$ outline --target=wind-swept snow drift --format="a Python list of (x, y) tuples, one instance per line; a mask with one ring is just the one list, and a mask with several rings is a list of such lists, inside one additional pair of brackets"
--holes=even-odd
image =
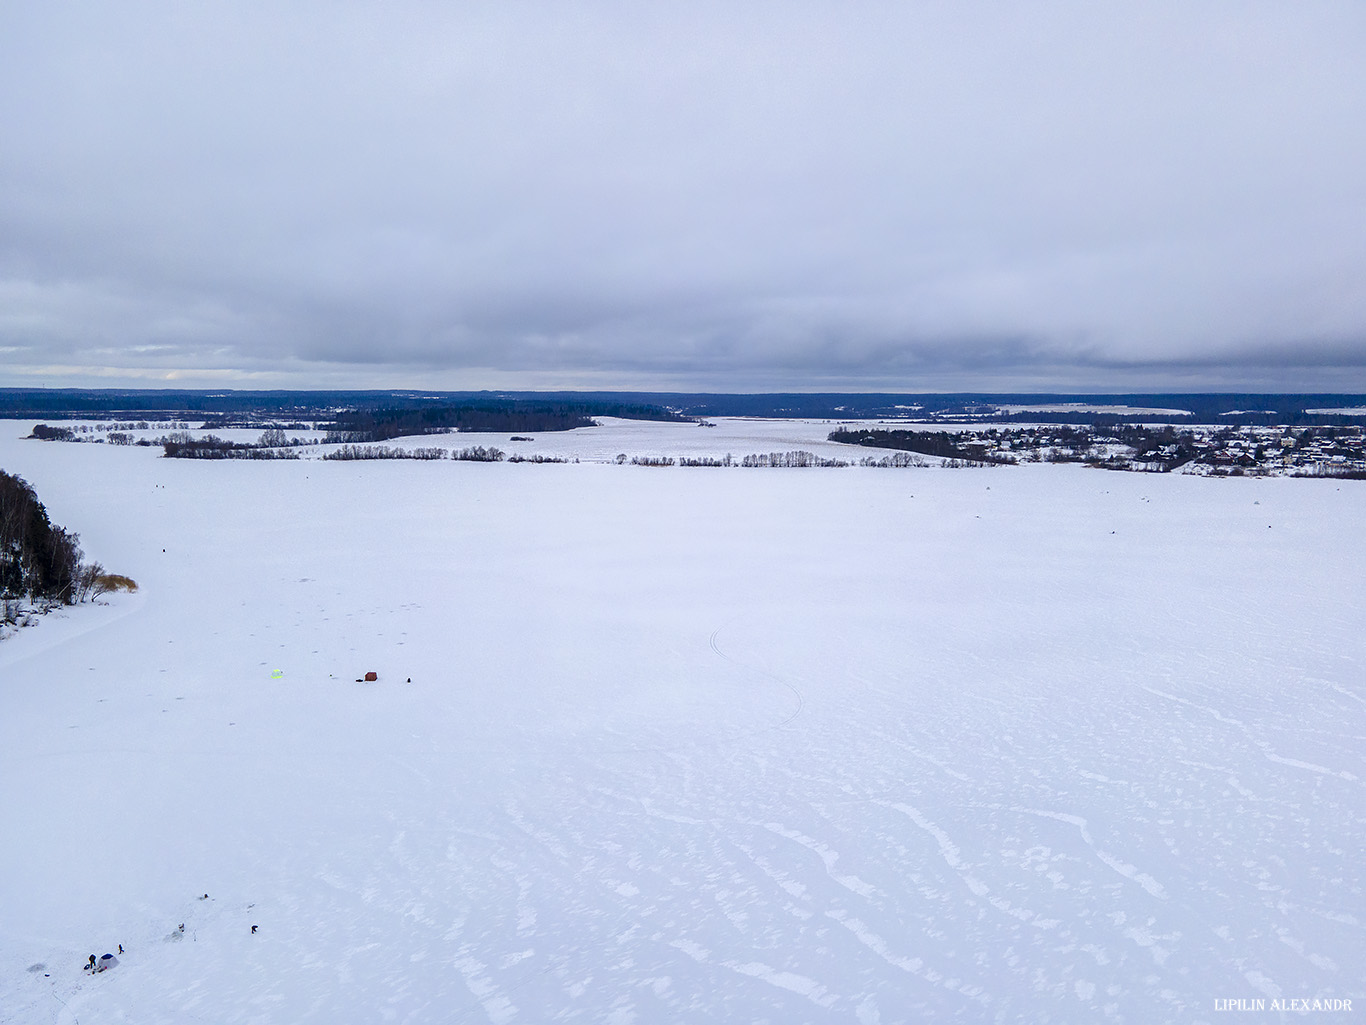
[[(453, 463), (200, 463), (159, 460), (154, 450), (24, 442), (0, 429), (0, 464), (35, 484), (54, 516), (142, 584), (141, 594), (49, 620), (0, 644), (0, 1018), (15, 1022), (645, 1022), (1214, 1021), (1219, 998), (1366, 999), (1366, 908), (1360, 852), (1366, 839), (1366, 644), (1358, 628), (1366, 555), (1356, 483), (1160, 477), (1045, 466), (992, 470), (749, 470)], [(121, 945), (118, 971), (83, 976), (81, 963)]]

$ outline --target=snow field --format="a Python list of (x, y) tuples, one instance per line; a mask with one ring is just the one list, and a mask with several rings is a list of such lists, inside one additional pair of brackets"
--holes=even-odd
[[(96, 559), (139, 580), (140, 594), (54, 616), (0, 644), (0, 1020), (19, 1022), (631, 1022), (1214, 1021), (1216, 998), (1366, 998), (1366, 903), (1359, 852), (1366, 837), (1366, 645), (1357, 626), (1366, 549), (1355, 482), (1191, 479), (1037, 466), (990, 470), (757, 470), (575, 465), (166, 461), (147, 449), (25, 442), (0, 422), (0, 466), (24, 476)], [(579, 452), (676, 452), (669, 441), (727, 429), (631, 424), (575, 433)], [(767, 427), (775, 441), (732, 452), (796, 449), (803, 426)], [(79, 964), (124, 944), (117, 969), (90, 979)]]

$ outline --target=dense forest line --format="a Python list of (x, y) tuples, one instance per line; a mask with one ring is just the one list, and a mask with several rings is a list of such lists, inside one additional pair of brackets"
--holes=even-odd
[(0, 597), (12, 600), (22, 597), (66, 602), (75, 598), (80, 573), (81, 555), (78, 535), (52, 523), (45, 508), (30, 485), (22, 478), (0, 471)]
[(415, 409), (356, 410), (340, 413), (335, 418), (333, 429), (324, 436), (324, 443), (367, 443), (388, 441), (396, 438), (461, 431), (465, 432), (560, 431), (595, 425), (595, 421), (583, 411), (567, 408), (531, 408), (467, 406), (440, 406)]
[(862, 430), (840, 429), (828, 434), (829, 441), (865, 446), (894, 449), (962, 461), (987, 463), (1008, 461), (994, 454), (988, 445), (969, 432), (918, 431), (906, 430)]
[[(912, 423), (954, 421), (1106, 425), (1121, 417), (1128, 422), (1240, 425), (1366, 425), (1366, 395), (1339, 393), (1298, 394), (1284, 393), (776, 393), (572, 392), (254, 391), (26, 389), (0, 389), (0, 416), (15, 418), (61, 418), (120, 413), (138, 418), (202, 418), (205, 429), (261, 426), (264, 421), (329, 423), (353, 414), (447, 409), (525, 414), (541, 411), (638, 419), (680, 419), (723, 416), (792, 417), (844, 420), (896, 418)], [(505, 423), (463, 430), (514, 430)], [(454, 421), (443, 426), (462, 429)]]
[(594, 415), (666, 421), (687, 419), (660, 407), (634, 404), (511, 400), (474, 402), (461, 404), (350, 410), (336, 414), (332, 431), (324, 438), (324, 442), (359, 443), (385, 441), (400, 437), (453, 432), (548, 432), (595, 426)]

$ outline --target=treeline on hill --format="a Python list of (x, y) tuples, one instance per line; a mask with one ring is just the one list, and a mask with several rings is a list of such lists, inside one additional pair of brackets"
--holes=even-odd
[(991, 463), (1010, 461), (995, 455), (989, 447), (970, 432), (950, 432), (895, 430), (861, 430), (839, 429), (828, 434), (829, 441), (873, 447), (895, 449), (968, 462)]
[(52, 523), (45, 508), (30, 485), (21, 478), (0, 470), (0, 623), (11, 623), (20, 617), (20, 604), (39, 605), (74, 604), (110, 590), (135, 590), (137, 584), (125, 577), (106, 573), (98, 563), (83, 564), (78, 535)]
[(595, 415), (638, 419), (674, 421), (687, 419), (661, 407), (634, 404), (603, 402), (584, 403), (517, 400), (491, 401), (413, 408), (356, 409), (337, 414), (332, 431), (323, 438), (324, 443), (361, 443), (380, 442), (399, 437), (452, 432), (535, 432), (560, 431), (596, 425)]

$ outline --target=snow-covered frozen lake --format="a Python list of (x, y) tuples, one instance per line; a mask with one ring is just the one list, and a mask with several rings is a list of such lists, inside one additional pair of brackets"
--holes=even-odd
[[(590, 461), (625, 453), (826, 451), (828, 425), (730, 422), (715, 428), (622, 422), (535, 442), (580, 464), (170, 461), (151, 448), (21, 441), (33, 422), (0, 421), (0, 468), (27, 478), (57, 522), (80, 533), (88, 555), (140, 582), (140, 593), (61, 613), (0, 643), (0, 1021), (20, 1023), (579, 1022), (1211, 1022), (1230, 1018), (1221, 1001), (1265, 1002), (1239, 1019), (1280, 1020), (1272, 1000), (1352, 1000), (1353, 1010), (1312, 1017), (1349, 1022), (1366, 1011), (1366, 649), (1366, 482), (1135, 475), (1048, 464), (980, 470), (649, 468)], [(121, 964), (93, 978), (80, 965), (122, 944)]]

